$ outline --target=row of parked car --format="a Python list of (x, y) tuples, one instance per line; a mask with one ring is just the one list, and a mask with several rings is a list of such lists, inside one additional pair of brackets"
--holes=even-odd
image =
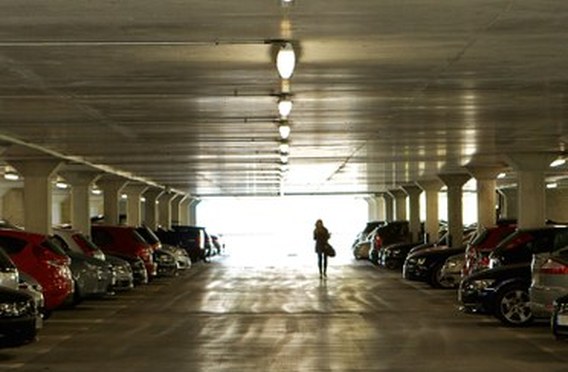
[(213, 239), (202, 226), (176, 226), (168, 230), (153, 231), (146, 226), (135, 227), (120, 225), (93, 224), (89, 236), (68, 226), (53, 227), (53, 235), (32, 233), (6, 222), (0, 222), (0, 347), (14, 347), (34, 341), (38, 331), (54, 310), (74, 306), (87, 299), (112, 295), (151, 282), (154, 278), (174, 276), (181, 271), (189, 269), (193, 263), (222, 253), (224, 248), (220, 239)]
[(424, 282), (435, 288), (457, 289), (457, 301), (464, 312), (493, 315), (507, 326), (525, 326), (536, 320), (550, 321), (552, 332), (558, 338), (568, 337), (568, 224), (548, 221), (545, 227), (529, 229), (518, 229), (515, 220), (500, 220), (495, 226), (478, 228), (474, 226), (464, 227), (463, 243), (454, 248), (449, 247), (447, 234), (442, 228), (438, 241), (431, 244), (410, 241), (409, 236), (400, 226), (408, 225), (406, 221), (385, 222), (377, 221), (369, 222), (355, 240), (352, 247), (356, 259), (368, 259), (377, 265), (393, 270), (401, 270), (403, 279)]

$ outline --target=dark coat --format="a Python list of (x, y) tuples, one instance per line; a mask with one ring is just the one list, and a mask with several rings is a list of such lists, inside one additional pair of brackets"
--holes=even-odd
[(313, 233), (315, 242), (315, 252), (318, 253), (323, 253), (325, 247), (328, 243), (328, 241), (330, 237), (330, 235), (328, 231), (325, 227), (320, 227), (322, 228), (316, 228)]

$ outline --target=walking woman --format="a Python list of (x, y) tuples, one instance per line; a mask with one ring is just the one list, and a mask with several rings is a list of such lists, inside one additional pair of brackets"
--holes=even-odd
[(327, 256), (325, 253), (325, 248), (328, 243), (330, 237), (330, 233), (324, 225), (321, 219), (318, 219), (315, 224), (315, 228), (313, 234), (313, 238), (315, 241), (315, 251), (318, 257), (318, 266), (320, 275), (320, 279), (321, 278), (327, 277), (326, 270), (327, 272)]

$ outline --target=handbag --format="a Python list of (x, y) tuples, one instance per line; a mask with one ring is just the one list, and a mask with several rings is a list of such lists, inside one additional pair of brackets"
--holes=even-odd
[(324, 254), (329, 257), (334, 257), (336, 256), (336, 252), (334, 248), (328, 243), (326, 243), (324, 250)]

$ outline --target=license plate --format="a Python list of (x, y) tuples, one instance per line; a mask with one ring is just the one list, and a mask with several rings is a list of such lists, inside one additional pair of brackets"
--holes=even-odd
[(557, 324), (561, 326), (568, 326), (568, 315), (559, 314), (557, 317)]

